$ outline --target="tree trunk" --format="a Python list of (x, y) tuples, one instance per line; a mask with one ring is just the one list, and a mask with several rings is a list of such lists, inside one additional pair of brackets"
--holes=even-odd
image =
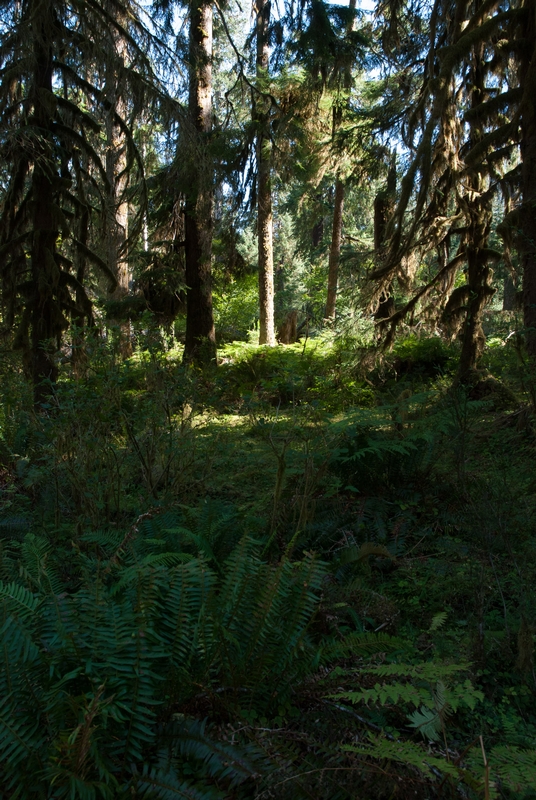
[[(391, 157), (391, 162), (388, 173), (386, 189), (378, 193), (374, 201), (374, 247), (377, 266), (381, 267), (382, 252), (386, 242), (388, 224), (393, 212), (396, 190), (396, 151)], [(378, 306), (374, 314), (376, 322), (381, 323), (389, 318), (395, 311), (394, 299), (392, 295), (393, 289), (391, 282), (382, 292), (379, 299)], [(380, 323), (379, 330), (383, 327)]]
[[(468, 284), (470, 288), (470, 296), (467, 306), (466, 316), (463, 327), (462, 351), (460, 357), (458, 378), (463, 382), (477, 366), (485, 345), (485, 337), (482, 326), (483, 311), (494, 291), (490, 286), (491, 278), (491, 271), (479, 247), (475, 246), (470, 248), (467, 255), (468, 261)], [(485, 233), (484, 216), (480, 221), (476, 220), (469, 227), (469, 236), (475, 235), (475, 242), (487, 241), (489, 229)]]
[(513, 279), (511, 275), (507, 274), (504, 280), (503, 300), (502, 309), (504, 311), (514, 311), (518, 308), (517, 299), (517, 290)]
[(338, 283), (338, 279), (342, 234), (344, 199), (344, 185), (340, 179), (336, 180), (333, 223), (331, 243), (329, 257), (328, 282), (327, 300), (326, 304), (325, 315), (326, 320), (334, 320), (336, 313), (336, 302)]
[(520, 73), (524, 88), (524, 93), (522, 101), (521, 130), (522, 184), (523, 199), (520, 224), (521, 229), (520, 244), (523, 273), (523, 305), (526, 345), (533, 375), (536, 379), (536, 45), (536, 0), (527, 0), (526, 5), (527, 14), (521, 35), (525, 48), (526, 56), (521, 60)]
[(35, 206), (33, 228), (31, 260), (31, 269), (34, 294), (31, 309), (32, 324), (31, 329), (32, 374), (35, 404), (39, 405), (49, 396), (57, 380), (58, 372), (55, 356), (58, 344), (56, 340), (64, 327), (61, 323), (61, 313), (55, 301), (56, 282), (59, 277), (59, 270), (54, 268), (58, 233), (54, 220), (53, 210), (55, 197), (50, 177), (45, 168), (35, 165), (32, 190)]
[[(85, 375), (87, 364), (87, 356), (85, 348), (85, 327), (92, 317), (90, 309), (85, 309), (86, 303), (86, 297), (81, 287), (85, 285), (87, 262), (87, 258), (83, 250), (79, 250), (76, 255), (76, 276), (79, 286), (76, 291), (76, 301), (77, 311), (72, 314), (72, 347), (71, 364), (75, 375), (80, 378)], [(88, 246), (89, 234), (89, 206), (85, 193), (81, 174), (82, 168), (79, 158), (76, 154), (73, 158), (73, 163), (77, 178), (77, 196), (82, 210), (78, 223), (78, 239), (84, 248)]]
[[(335, 191), (334, 212), (331, 242), (328, 265), (328, 285), (325, 312), (324, 316), (326, 320), (334, 321), (336, 314), (336, 301), (338, 285), (340, 255), (342, 236), (343, 213), (345, 188), (339, 175), (336, 180)], [(352, 85), (351, 65), (347, 64), (344, 70), (343, 85), (346, 90), (350, 90)], [(334, 108), (333, 117), (333, 136), (342, 120), (342, 111)], [(357, 0), (350, 0), (349, 7), (352, 12), (357, 8)], [(347, 28), (348, 35), (353, 29), (353, 16)]]
[(315, 248), (321, 245), (324, 234), (324, 219), (320, 218), (314, 225), (311, 232), (311, 236), (312, 246)]
[[(259, 129), (257, 135), (256, 149), (257, 161), (257, 212), (259, 291), (260, 320), (259, 331), (259, 344), (264, 345), (275, 346), (276, 342), (274, 318), (274, 282), (272, 195), (271, 180), (271, 157), (272, 145), (268, 129), (270, 110), (270, 101), (264, 97), (258, 97), (255, 102), (255, 115)], [(257, 0), (256, 36), (257, 48), (256, 66), (258, 83), (262, 92), (263, 81), (268, 74), (269, 62), (269, 31), (271, 7), (271, 0)]]
[[(475, 171), (469, 176), (469, 189), (462, 201), (468, 220), (465, 242), (467, 258), (467, 282), (469, 298), (466, 304), (466, 312), (462, 337), (462, 350), (459, 363), (458, 378), (463, 382), (477, 366), (485, 345), (485, 337), (482, 327), (483, 311), (494, 291), (491, 287), (492, 272), (488, 264), (488, 257), (486, 253), (492, 220), (491, 199), (485, 199), (485, 178), (481, 172)], [(477, 44), (474, 49), (471, 82), (471, 106), (475, 108), (481, 105), (485, 98), (484, 45)], [(472, 147), (481, 141), (484, 134), (481, 122), (473, 119), (471, 123), (470, 140)]]
[(186, 339), (183, 359), (184, 363), (206, 364), (216, 359), (216, 343), (213, 316), (211, 274), (213, 215), (213, 172), (210, 158), (205, 149), (205, 144), (212, 127), (212, 8), (210, 0), (193, 0), (191, 10), (189, 45), (190, 69), (189, 101), (188, 108), (190, 121), (198, 147), (197, 162), (193, 167), (193, 184), (185, 204), (185, 273), (187, 287), (186, 298)]
[[(106, 163), (106, 171), (110, 189), (108, 201), (106, 249), (108, 266), (118, 282), (112, 296), (114, 300), (120, 300), (129, 295), (131, 274), (127, 255), (128, 223), (128, 204), (125, 199), (125, 191), (128, 183), (126, 142), (125, 137), (115, 122), (116, 115), (124, 119), (126, 115), (126, 105), (118, 75), (110, 70), (107, 78), (105, 91), (107, 99), (111, 105), (106, 117), (106, 134), (107, 140)], [(119, 350), (122, 357), (127, 358), (132, 355), (131, 328), (130, 321), (122, 320), (119, 324)], [(126, 43), (113, 31), (111, 47), (123, 62), (126, 57)]]
[(49, 396), (57, 380), (58, 370), (55, 358), (58, 346), (58, 338), (67, 325), (57, 301), (60, 273), (56, 260), (59, 231), (55, 213), (56, 200), (54, 184), (58, 179), (49, 149), (54, 146), (50, 141), (55, 106), (53, 91), (53, 63), (51, 50), (46, 43), (53, 28), (51, 13), (38, 20), (39, 29), (35, 31), (34, 114), (34, 124), (44, 141), (35, 146), (40, 148), (36, 155), (32, 181), (33, 225), (31, 252), (32, 298), (30, 303), (31, 329), (30, 349), (32, 378), (34, 391), (34, 402), (37, 407)]

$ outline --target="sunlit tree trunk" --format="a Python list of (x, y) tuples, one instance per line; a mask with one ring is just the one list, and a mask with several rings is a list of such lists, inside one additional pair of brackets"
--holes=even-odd
[(521, 211), (520, 230), (520, 245), (523, 273), (523, 301), (524, 323), (526, 334), (526, 345), (534, 377), (536, 378), (536, 43), (536, 0), (526, 0), (526, 16), (522, 27), (521, 38), (524, 45), (524, 55), (521, 59), (520, 68), (520, 75), (524, 91), (522, 105), (521, 128), (522, 186), (523, 205)]
[[(334, 321), (336, 314), (336, 303), (339, 275), (340, 253), (341, 249), (345, 187), (340, 177), (338, 177), (335, 186), (334, 209), (333, 224), (328, 266), (328, 281), (327, 296), (324, 319)], [(351, 66), (346, 66), (342, 85), (346, 90), (350, 90), (352, 83)], [(341, 121), (341, 112), (334, 110), (333, 125), (333, 132), (335, 132)], [(356, 0), (350, 0), (349, 6), (352, 13), (356, 8)], [(348, 27), (348, 34), (353, 30), (353, 18)]]
[[(116, 300), (121, 300), (129, 294), (131, 275), (127, 254), (128, 226), (128, 203), (124, 197), (128, 182), (127, 167), (127, 145), (125, 137), (115, 120), (116, 115), (125, 120), (127, 109), (119, 75), (109, 70), (106, 83), (106, 96), (111, 105), (106, 116), (106, 135), (107, 139), (106, 162), (106, 169), (110, 192), (109, 196), (106, 245), (108, 266), (118, 282), (112, 296)], [(132, 354), (131, 331), (130, 322), (122, 320), (119, 325), (119, 349), (122, 357), (127, 358)], [(114, 31), (111, 46), (116, 51), (115, 55), (124, 61), (126, 56), (126, 44)]]
[(188, 107), (192, 133), (198, 149), (196, 162), (193, 166), (193, 184), (185, 202), (185, 266), (187, 290), (186, 338), (184, 356), (184, 363), (208, 363), (216, 358), (216, 345), (212, 301), (211, 274), (213, 215), (213, 179), (211, 162), (206, 150), (206, 141), (212, 127), (212, 5), (205, 0), (193, 0), (191, 8), (189, 47), (190, 67), (189, 102)]
[[(258, 125), (256, 148), (257, 164), (257, 211), (259, 291), (260, 320), (259, 325), (259, 344), (274, 346), (276, 342), (274, 316), (274, 283), (272, 198), (271, 175), (272, 145), (268, 129), (270, 109), (270, 101), (260, 95), (255, 102), (255, 114)], [(256, 9), (256, 41), (257, 47), (256, 62), (258, 85), (261, 91), (268, 75), (269, 61), (269, 31), (271, 8), (271, 0), (257, 0)]]

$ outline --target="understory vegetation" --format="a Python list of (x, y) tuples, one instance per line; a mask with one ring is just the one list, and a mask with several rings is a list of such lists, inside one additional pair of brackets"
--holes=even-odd
[(127, 360), (118, 359), (110, 340), (94, 340), (85, 377), (64, 371), (51, 398), (36, 414), (31, 390), (10, 351), (3, 353), (1, 391), (0, 623), (1, 627), (0, 756), (1, 793), (4, 798), (128, 798), (264, 798), (530, 798), (536, 796), (536, 679), (534, 661), (536, 553), (534, 514), (536, 508), (535, 437), (530, 385), (515, 336), (509, 336), (500, 312), (490, 312), (479, 380), (473, 385), (454, 381), (459, 349), (436, 336), (402, 337), (385, 357), (375, 361), (367, 337), (318, 335), (278, 349), (237, 342), (221, 348), (219, 365), (199, 369), (181, 365), (181, 349), (155, 339)]

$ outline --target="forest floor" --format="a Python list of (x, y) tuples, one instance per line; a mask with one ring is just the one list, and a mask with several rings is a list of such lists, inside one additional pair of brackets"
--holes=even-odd
[[(80, 597), (87, 571), (106, 564), (124, 588), (135, 565), (173, 575), (202, 559), (221, 584), (218, 602), (225, 606), (225, 581), (248, 540), (248, 563), (264, 564), (266, 583), (287, 562), (298, 575), (315, 558), (322, 574), (307, 600), (294, 601), (301, 628), (292, 629), (289, 587), (277, 637), (264, 599), (264, 633), (253, 644), (220, 620), (222, 633), (240, 652), (224, 674), (221, 638), (208, 664), (199, 653), (180, 669), (188, 688), (167, 690), (165, 705), (177, 719), (203, 720), (219, 742), (230, 726), (240, 746), (260, 748), (273, 766), (231, 780), (201, 753), (178, 751), (172, 767), (206, 788), (198, 797), (443, 797), (536, 797), (536, 676), (534, 665), (536, 558), (536, 438), (530, 386), (516, 343), (500, 327), (490, 340), (474, 387), (453, 387), (457, 350), (436, 337), (407, 338), (373, 370), (363, 371), (363, 351), (352, 341), (315, 340), (270, 350), (237, 343), (223, 349), (219, 368), (201, 373), (182, 370), (176, 354), (153, 349), (120, 365), (106, 352), (93, 357), (86, 379), (65, 378), (49, 407), (36, 417), (31, 410), (28, 390), (17, 370), (5, 370), (1, 424), (0, 577), (38, 594)], [(278, 669), (291, 671), (294, 683), (282, 692)], [(267, 650), (258, 663), (253, 655), (257, 646)]]

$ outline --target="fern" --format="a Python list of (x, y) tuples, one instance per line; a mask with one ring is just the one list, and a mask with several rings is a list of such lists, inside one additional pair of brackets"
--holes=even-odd
[(378, 703), (383, 706), (389, 703), (396, 705), (402, 703), (411, 704), (418, 707), (421, 703), (430, 706), (433, 702), (432, 694), (427, 688), (419, 688), (407, 683), (395, 683), (388, 684), (377, 684), (372, 688), (362, 689), (355, 691), (344, 692), (332, 695), (332, 699), (345, 700), (355, 703), (362, 702), (366, 705), (370, 703)]
[[(455, 710), (457, 706), (457, 698), (453, 698), (451, 693), (442, 681), (438, 681), (432, 694), (434, 702), (434, 708), (428, 708), (424, 706), (407, 716), (411, 726), (419, 731), (424, 738), (430, 741), (435, 741), (439, 740), (441, 731), (444, 732), (446, 720)], [(471, 707), (471, 703), (474, 699), (470, 692), (472, 688), (470, 684), (466, 688), (470, 693), (463, 695), (464, 702)]]
[(18, 538), (27, 533), (30, 527), (30, 522), (26, 517), (19, 515), (14, 514), (0, 517), (0, 536), (8, 536), (11, 538)]
[(191, 720), (182, 720), (175, 728), (173, 732), (173, 740), (176, 744), (176, 756), (201, 762), (204, 774), (227, 781), (230, 787), (236, 786), (249, 779), (259, 779), (261, 769), (266, 767), (267, 759), (253, 746), (239, 748), (226, 742), (220, 742), (209, 736), (207, 729), (207, 721)]
[(405, 676), (416, 679), (432, 681), (438, 677), (447, 678), (459, 672), (466, 672), (471, 665), (467, 663), (447, 664), (432, 661), (413, 664), (383, 664), (376, 667), (370, 666), (365, 669), (367, 673), (383, 677), (398, 676)]
[(47, 594), (60, 594), (63, 590), (63, 583), (59, 578), (55, 567), (50, 563), (52, 551), (52, 545), (48, 540), (30, 533), (24, 539), (21, 546), (21, 560), (24, 573), (31, 585), (35, 588), (43, 589)]
[[(340, 705), (333, 713), (345, 715), (358, 730), (369, 722), (343, 703), (360, 703), (387, 709), (404, 709), (411, 727), (433, 740), (459, 706), (473, 708), (481, 696), (463, 676), (466, 664), (415, 663), (367, 664), (368, 657), (389, 652), (391, 658), (409, 650), (407, 641), (381, 633), (352, 634), (319, 643), (314, 621), (328, 577), (327, 566), (312, 555), (271, 564), (261, 558), (261, 546), (250, 537), (242, 537), (219, 568), (183, 550), (179, 535), (169, 532), (169, 522), (156, 517), (142, 522), (126, 536), (110, 538), (103, 561), (82, 549), (76, 553), (79, 585), (75, 591), (55, 593), (51, 551), (31, 537), (25, 553), (26, 572), (20, 580), (0, 583), (2, 642), (0, 677), (0, 777), (3, 788), (23, 800), (45, 797), (51, 785), (57, 798), (106, 799), (131, 790), (144, 798), (202, 798), (244, 797), (274, 769), (299, 764), (304, 755), (299, 746), (284, 741), (284, 727), (277, 741), (260, 737), (257, 747), (247, 721), (264, 717), (281, 720), (291, 706), (299, 715), (301, 692), (309, 704), (329, 686)], [(350, 741), (346, 750), (318, 751), (312, 769), (352, 753), (366, 762), (378, 758), (418, 768), (429, 780), (438, 771), (449, 779), (465, 780), (461, 771), (414, 743), (376, 739), (366, 746)], [(226, 724), (214, 728), (176, 712), (200, 708), (205, 718), (215, 706), (221, 718), (238, 721), (244, 733), (229, 742)], [(496, 780), (528, 781), (527, 761), (510, 750), (510, 758), (496, 756), (503, 771)], [(374, 687), (362, 687), (365, 675), (377, 683)], [(85, 541), (92, 548), (99, 535)], [(122, 558), (114, 558), (121, 544)], [(106, 547), (100, 538), (99, 553)]]
[[(428, 708), (437, 707), (436, 697), (442, 706), (441, 698), (445, 698), (452, 710), (456, 711), (461, 703), (472, 709), (483, 699), (483, 693), (474, 688), (468, 679), (449, 689), (441, 680), (464, 668), (460, 665), (443, 665), (433, 662), (429, 664), (412, 665), (387, 665), (363, 668), (363, 673), (387, 676), (403, 674), (419, 679), (418, 683), (406, 682), (376, 683), (374, 687), (339, 693), (333, 696), (334, 699), (345, 699), (353, 703), (379, 703), (383, 705), (389, 702), (393, 704), (406, 703), (418, 707), (422, 704)], [(420, 683), (425, 680), (431, 683), (437, 681), (436, 695), (429, 684), (424, 686)]]
[(10, 789), (16, 785), (25, 769), (31, 764), (35, 764), (36, 756), (46, 740), (45, 732), (41, 727), (40, 720), (34, 709), (32, 714), (23, 699), (22, 688), (19, 682), (14, 692), (0, 699), (0, 761), (5, 767), (3, 784)]
[(432, 621), (429, 628), (429, 632), (433, 632), (437, 630), (443, 626), (448, 616), (447, 612), (439, 612), (433, 616)]
[(160, 800), (225, 800), (226, 794), (213, 787), (205, 786), (200, 788), (178, 777), (174, 769), (170, 767), (166, 768), (145, 766), (143, 773), (137, 780), (135, 785), (140, 797), (149, 800), (153, 798)]
[(20, 661), (25, 662), (36, 658), (39, 653), (32, 634), (40, 602), (40, 598), (36, 596), (24, 586), (18, 585), (14, 582), (7, 584), (0, 581), (0, 641), (2, 641), (8, 663), (6, 667), (9, 671)]
[(357, 753), (365, 757), (381, 760), (395, 761), (406, 766), (415, 767), (422, 773), (432, 778), (437, 778), (435, 770), (446, 776), (459, 780), (462, 774), (462, 770), (442, 758), (429, 754), (422, 746), (415, 743), (401, 740), (392, 741), (382, 737), (375, 737), (370, 735), (368, 744), (358, 745), (343, 745), (342, 749), (347, 752)]
[[(516, 797), (522, 797), (526, 794), (536, 792), (536, 750), (522, 749), (515, 746), (498, 745), (492, 748), (488, 755), (488, 759), (491, 775), (494, 780), (491, 785), (491, 796), (497, 798), (503, 796), (499, 789), (505, 787), (514, 793)], [(483, 781), (484, 769), (480, 748), (473, 748), (469, 762), (473, 772), (480, 776), (480, 780)]]
[(182, 553), (167, 552), (163, 553), (146, 555), (143, 559), (141, 563), (144, 566), (159, 566), (172, 567), (178, 564), (186, 563), (192, 560), (193, 556), (187, 553)]
[(198, 507), (181, 506), (181, 518), (168, 526), (165, 532), (165, 537), (167, 542), (175, 541), (175, 546), (184, 549), (191, 549), (194, 555), (201, 554), (210, 563), (220, 569), (225, 558), (229, 553), (237, 539), (237, 514), (235, 508), (224, 502), (207, 498)]
[(395, 653), (407, 649), (408, 644), (406, 640), (383, 633), (366, 632), (349, 634), (341, 640), (330, 640), (321, 647), (321, 658), (323, 663), (329, 663), (335, 660), (355, 656), (368, 656), (385, 652)]
[(40, 602), (39, 598), (26, 588), (14, 582), (7, 584), (0, 581), (0, 600), (4, 601), (11, 612), (22, 618), (27, 620), (32, 618)]

